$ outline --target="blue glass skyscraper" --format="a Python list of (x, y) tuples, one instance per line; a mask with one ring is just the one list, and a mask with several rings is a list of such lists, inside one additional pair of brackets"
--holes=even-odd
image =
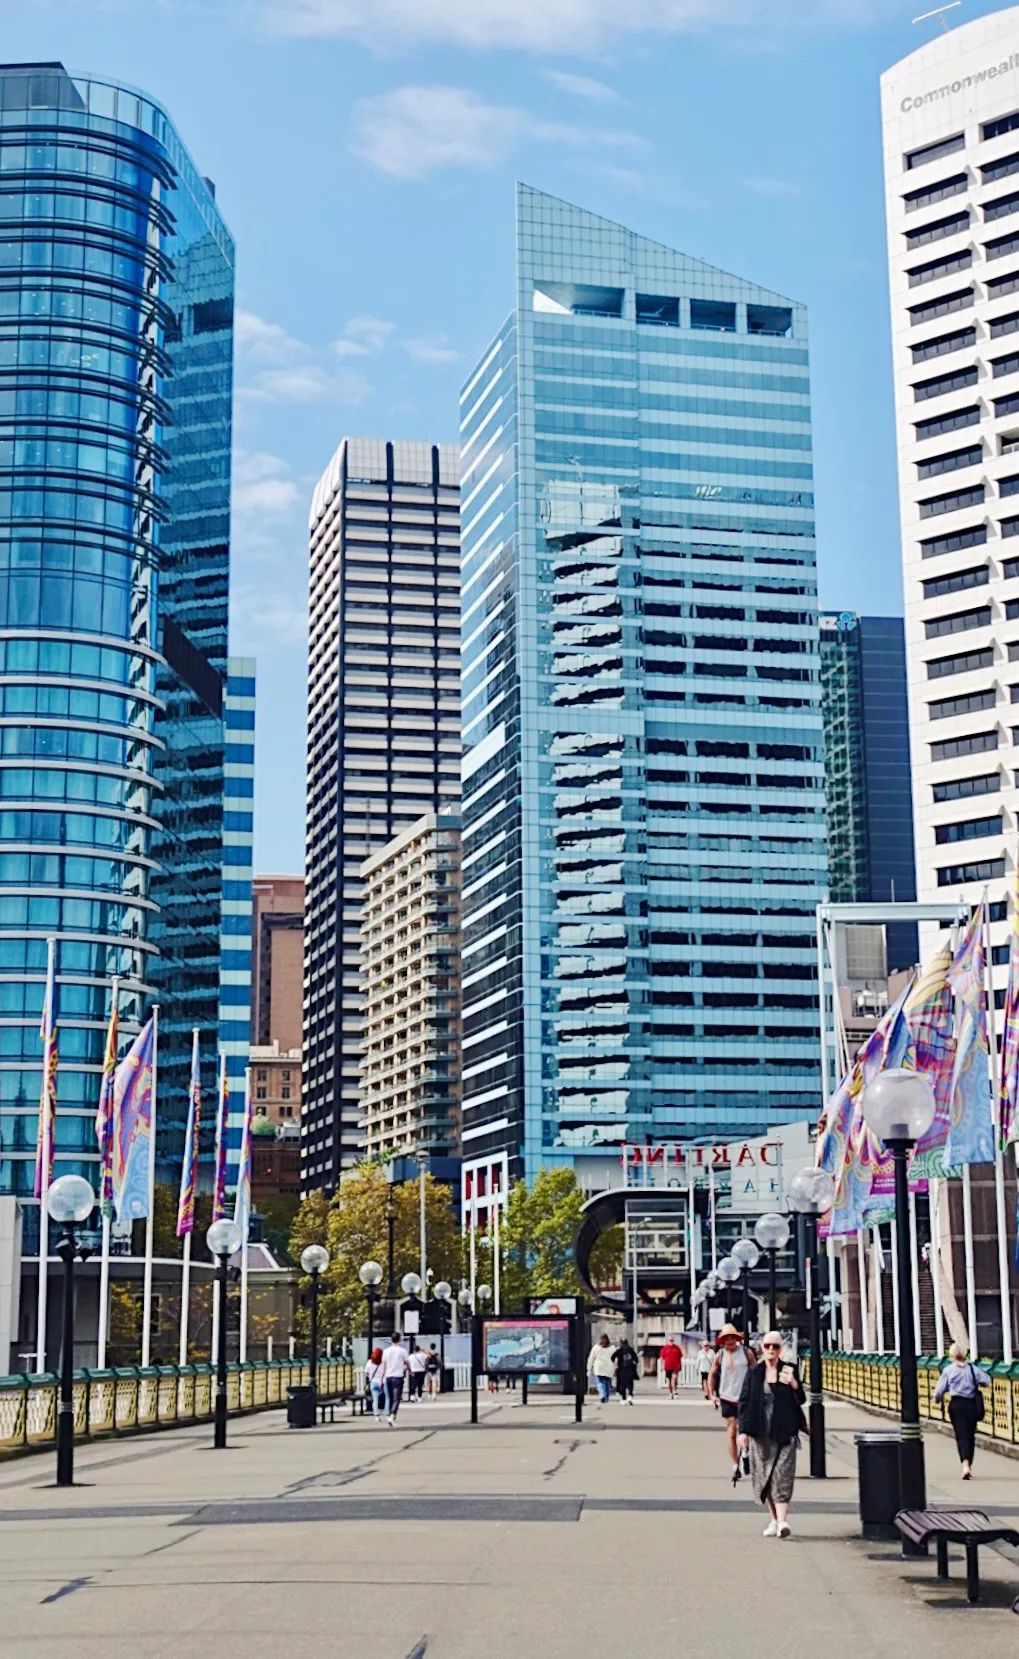
[(464, 386), (462, 509), (464, 1159), (483, 1175), (507, 1156), (518, 1173), (567, 1159), (592, 1183), (624, 1142), (741, 1136), (818, 1110), (814, 913), (825, 882), (822, 755), (806, 315), (798, 304), (527, 187), (518, 187), (517, 306)]
[(223, 863), (224, 698), (226, 674), (234, 251), (209, 181), (200, 176), (164, 111), (147, 96), (106, 81), (71, 77), (59, 63), (0, 68), (0, 1136), (0, 1192), (31, 1192), (40, 1074), (39, 1022), (48, 935), (57, 937), (59, 1060), (56, 1173), (89, 1168), (111, 974), (121, 975), (122, 1033), (130, 1035), (153, 1000), (161, 1004), (159, 1159), (168, 1178), (181, 1151), (192, 1026), (203, 1030), (210, 1097), (218, 1016)]

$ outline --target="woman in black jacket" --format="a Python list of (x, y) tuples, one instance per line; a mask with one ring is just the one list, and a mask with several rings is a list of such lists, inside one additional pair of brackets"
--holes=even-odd
[(788, 1512), (795, 1480), (798, 1434), (806, 1428), (803, 1410), (805, 1395), (795, 1366), (781, 1359), (782, 1339), (778, 1332), (770, 1332), (761, 1340), (763, 1363), (752, 1368), (745, 1377), (739, 1402), (738, 1425), (742, 1448), (750, 1453), (751, 1473), (755, 1496), (769, 1507), (772, 1518), (764, 1533), (766, 1537), (789, 1538)]
[(620, 1399), (631, 1406), (633, 1401), (635, 1383), (639, 1372), (639, 1359), (637, 1353), (625, 1337), (615, 1351), (613, 1358), (616, 1374), (616, 1387)]

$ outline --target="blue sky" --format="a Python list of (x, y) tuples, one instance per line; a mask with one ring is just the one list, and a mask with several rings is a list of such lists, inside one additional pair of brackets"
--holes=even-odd
[[(810, 307), (821, 603), (876, 613), (901, 609), (877, 82), (883, 68), (929, 39), (933, 24), (911, 25), (911, 0), (0, 0), (4, 59), (61, 59), (70, 70), (107, 74), (142, 87), (165, 103), (202, 171), (212, 176), (238, 247), (238, 328), (232, 648), (260, 659), (255, 859), (260, 870), (298, 870), (303, 862), (306, 521), (310, 489), (344, 433), (454, 439), (458, 384), (512, 304), (513, 178), (520, 177), (661, 241), (804, 301)], [(1000, 8), (967, 0), (960, 21)]]

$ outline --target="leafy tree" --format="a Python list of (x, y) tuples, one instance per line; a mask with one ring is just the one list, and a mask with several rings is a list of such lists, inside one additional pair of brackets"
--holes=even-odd
[[(520, 1308), (527, 1297), (579, 1295), (583, 1292), (575, 1266), (574, 1243), (585, 1198), (570, 1167), (558, 1166), (541, 1170), (530, 1189), (521, 1181), (511, 1188), (501, 1228), (502, 1261), (501, 1300), (504, 1309)], [(596, 1248), (591, 1263), (596, 1283), (607, 1284), (617, 1281), (622, 1257), (622, 1230), (617, 1228), (606, 1234)]]
[[(389, 1188), (382, 1165), (368, 1161), (344, 1177), (331, 1200), (321, 1193), (311, 1195), (300, 1204), (290, 1237), (290, 1253), (296, 1261), (307, 1243), (323, 1243), (330, 1253), (330, 1263), (320, 1283), (319, 1322), (321, 1336), (337, 1339), (363, 1331), (366, 1315), (365, 1291), (358, 1275), (361, 1265), (371, 1258), (387, 1269), (387, 1203)], [(458, 1219), (453, 1210), (448, 1189), (428, 1174), (425, 1179), (425, 1191), (428, 1262), (436, 1280), (445, 1278), (457, 1287), (463, 1275), (463, 1242)], [(397, 1286), (404, 1273), (419, 1270), (419, 1188), (417, 1180), (394, 1187), (394, 1267)], [(297, 1322), (302, 1335), (307, 1330), (308, 1309), (302, 1305)]]

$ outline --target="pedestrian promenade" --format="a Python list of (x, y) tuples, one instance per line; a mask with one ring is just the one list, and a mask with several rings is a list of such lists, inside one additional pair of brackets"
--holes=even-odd
[[(1019, 1562), (987, 1550), (982, 1554), (983, 1602), (968, 1608), (961, 1562), (947, 1586), (936, 1580), (933, 1560), (904, 1563), (894, 1545), (865, 1544), (857, 1536), (854, 1429), (877, 1421), (850, 1404), (829, 1404), (829, 1480), (798, 1482), (790, 1541), (767, 1540), (747, 1483), (731, 1488), (721, 1425), (697, 1394), (673, 1403), (647, 1392), (634, 1408), (590, 1406), (583, 1425), (573, 1423), (571, 1403), (557, 1397), (483, 1396), (480, 1425), (470, 1427), (465, 1396), (404, 1408), (394, 1431), (361, 1417), (303, 1432), (287, 1430), (282, 1412), (233, 1422), (227, 1451), (211, 1450), (211, 1429), (184, 1429), (78, 1449), (75, 1489), (57, 1490), (48, 1454), (0, 1466), (0, 1651), (5, 1659), (48, 1659), (98, 1651), (109, 1659), (236, 1659), (292, 1653), (299, 1659), (519, 1659), (591, 1659), (615, 1651), (702, 1655), (759, 1646), (838, 1659), (959, 1656), (960, 1644), (986, 1655), (1019, 1654), (1019, 1620), (1007, 1610), (1019, 1587)], [(985, 1452), (969, 1487), (961, 1483), (951, 1441), (932, 1434), (927, 1439), (930, 1498), (987, 1507), (992, 1513), (1019, 1516), (1019, 1465)]]

